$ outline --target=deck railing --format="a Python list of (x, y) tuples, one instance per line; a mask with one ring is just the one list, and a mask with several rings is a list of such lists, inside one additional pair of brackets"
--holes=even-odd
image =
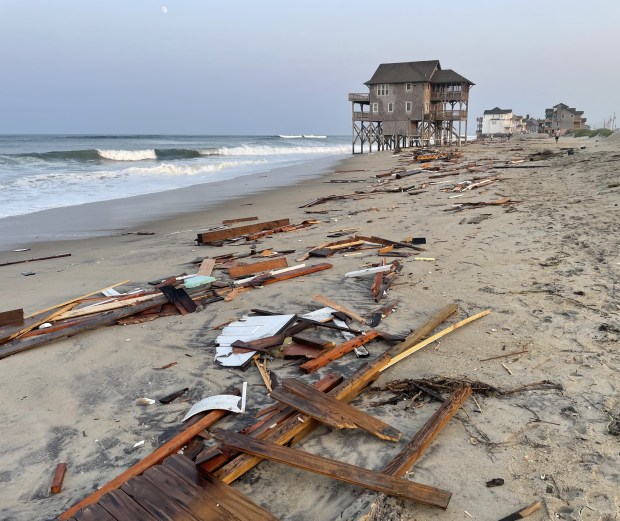
[(467, 119), (467, 110), (436, 110), (430, 113), (430, 115), (433, 118), (437, 120), (450, 120)]
[(350, 102), (369, 102), (369, 94), (367, 93), (349, 93), (348, 97)]

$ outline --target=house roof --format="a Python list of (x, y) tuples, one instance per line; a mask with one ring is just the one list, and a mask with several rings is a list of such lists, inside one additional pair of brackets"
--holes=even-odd
[(446, 69), (442, 70), (436, 70), (431, 78), (431, 84), (446, 83), (466, 83), (470, 85), (474, 85), (474, 83), (452, 70), (450, 69)]
[(384, 83), (409, 83), (426, 82), (430, 81), (436, 69), (442, 69), (438, 60), (407, 62), (380, 64), (371, 78), (364, 84), (369, 85)]
[(494, 107), (496, 108), (486, 110), (482, 113), (485, 115), (498, 114), (505, 114), (512, 113), (512, 109), (501, 109), (498, 107)]

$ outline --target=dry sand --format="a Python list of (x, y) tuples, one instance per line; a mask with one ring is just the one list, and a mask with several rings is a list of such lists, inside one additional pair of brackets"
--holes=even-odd
[[(492, 314), (443, 338), (385, 372), (376, 385), (403, 378), (462, 377), (507, 389), (547, 379), (562, 385), (564, 391), (531, 391), (502, 398), (477, 396), (479, 408), (471, 398), (407, 475), (410, 479), (454, 492), (447, 512), (380, 497), (370, 510), (364, 508), (376, 498), (351, 486), (265, 461), (235, 484), (241, 491), (285, 520), (364, 519), (443, 520), (496, 520), (539, 499), (544, 507), (530, 519), (614, 520), (620, 510), (620, 357), (618, 353), (620, 258), (618, 254), (620, 141), (614, 137), (602, 141), (536, 138), (466, 146), (466, 158), (507, 158), (574, 145), (577, 153), (543, 161), (540, 168), (496, 170), (501, 181), (453, 200), (436, 185), (416, 197), (401, 193), (380, 194), (358, 200), (336, 200), (308, 210), (329, 210), (328, 214), (308, 214), (297, 207), (322, 195), (350, 193), (376, 183), (374, 175), (395, 165), (399, 158), (388, 152), (350, 158), (338, 169), (354, 170), (231, 201), (224, 206), (142, 226), (156, 235), (121, 235), (69, 242), (30, 244), (32, 257), (71, 251), (69, 258), (3, 267), (2, 310), (23, 307), (27, 314), (126, 279), (133, 281), (123, 288), (145, 287), (147, 281), (190, 270), (194, 258), (249, 250), (245, 244), (220, 248), (194, 246), (195, 234), (225, 219), (257, 215), (261, 220), (289, 217), (295, 223), (314, 216), (321, 225), (260, 240), (259, 249), (297, 249), (288, 262), (324, 241), (330, 230), (356, 228), (359, 233), (400, 240), (408, 236), (427, 237), (427, 263), (404, 258), (404, 270), (388, 296), (402, 300), (396, 312), (382, 322), (382, 329), (405, 335), (449, 302), (460, 303), (460, 318), (488, 308)], [(0, 361), (0, 463), (0, 519), (51, 519), (146, 455), (173, 433), (191, 403), (246, 380), (250, 383), (249, 414), (228, 419), (219, 426), (237, 429), (251, 422), (252, 413), (271, 402), (254, 367), (245, 373), (220, 368), (213, 362), (215, 325), (240, 317), (254, 306), (293, 314), (317, 308), (311, 297), (319, 292), (363, 313), (376, 307), (365, 279), (344, 280), (343, 274), (379, 260), (373, 252), (367, 256), (330, 258), (333, 269), (244, 293), (232, 302), (216, 303), (195, 314), (163, 318), (141, 325), (108, 327), (54, 342)], [(403, 430), (403, 440), (396, 444), (376, 441), (362, 432), (318, 429), (298, 446), (302, 449), (379, 471), (437, 408), (437, 403), (425, 399), (375, 407), (371, 403), (392, 397), (391, 393), (367, 391), (352, 403)], [(500, 194), (522, 202), (516, 205), (447, 212), (454, 202), (496, 199)], [(185, 400), (145, 407), (137, 405), (138, 397), (158, 398), (185, 386), (191, 389)], [(49, 495), (51, 476), (57, 462), (68, 463), (62, 494)], [(351, 355), (323, 369), (349, 373), (365, 362)], [(297, 366), (275, 359), (270, 368), (280, 376), (298, 376)], [(527, 349), (528, 353), (481, 363), (481, 359)], [(389, 346), (382, 341), (368, 344), (373, 358)], [(423, 173), (396, 182), (408, 187), (427, 178)], [(363, 183), (327, 184), (330, 179), (363, 179)], [(485, 481), (503, 477), (505, 485), (487, 489)], [(175, 360), (178, 366), (159, 371), (154, 369)], [(2, 253), (2, 261), (18, 258), (18, 253)], [(467, 224), (474, 216), (488, 214), (477, 224)], [(21, 271), (36, 271), (36, 276), (22, 277)]]

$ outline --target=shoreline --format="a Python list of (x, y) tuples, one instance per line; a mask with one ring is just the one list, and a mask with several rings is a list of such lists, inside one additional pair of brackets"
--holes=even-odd
[[(620, 227), (617, 175), (618, 141), (514, 139), (509, 142), (467, 144), (463, 162), (507, 159), (574, 145), (575, 155), (560, 154), (522, 169), (498, 169), (491, 173), (463, 172), (431, 181), (427, 173), (390, 181), (386, 186), (429, 185), (415, 196), (399, 191), (338, 199), (310, 208), (299, 207), (321, 196), (350, 194), (379, 185), (375, 176), (407, 161), (389, 151), (348, 157), (332, 171), (291, 186), (250, 194), (211, 209), (148, 223), (152, 235), (115, 235), (70, 241), (41, 242), (27, 254), (10, 252), (6, 257), (50, 255), (70, 248), (72, 257), (4, 267), (5, 310), (23, 307), (26, 314), (128, 279), (119, 291), (148, 286), (146, 281), (194, 271), (194, 260), (230, 253), (246, 254), (253, 242), (240, 241), (219, 247), (194, 245), (196, 234), (227, 219), (257, 216), (261, 222), (289, 217), (293, 224), (316, 218), (316, 226), (259, 239), (255, 249), (296, 250), (287, 256), (290, 263), (339, 231), (403, 241), (407, 237), (427, 237), (425, 260), (402, 258), (403, 269), (384, 301), (399, 299), (397, 310), (382, 321), (380, 329), (405, 336), (450, 302), (458, 303), (459, 310), (450, 323), (490, 308), (492, 314), (447, 336), (386, 371), (353, 405), (387, 422), (404, 433), (399, 444), (384, 443), (357, 431), (320, 428), (299, 444), (299, 449), (380, 471), (438, 408), (429, 397), (403, 397), (394, 404), (376, 406), (393, 394), (376, 389), (396, 379), (465, 378), (506, 390), (548, 379), (564, 390), (535, 390), (503, 396), (479, 394), (449, 423), (408, 475), (409, 479), (454, 492), (447, 512), (393, 499), (379, 503), (381, 510), (364, 521), (387, 519), (463, 520), (465, 510), (478, 519), (498, 519), (540, 498), (545, 506), (530, 519), (536, 521), (588, 508), (601, 517), (614, 515), (619, 503), (617, 435), (608, 430), (609, 417), (620, 418), (617, 345), (620, 320), (616, 289), (620, 283), (620, 263), (614, 231)], [(233, 301), (210, 304), (197, 313), (164, 317), (146, 323), (101, 328), (58, 341), (0, 360), (0, 376), (7, 385), (0, 403), (1, 510), (10, 520), (52, 519), (162, 444), (180, 425), (180, 420), (194, 402), (248, 381), (248, 414), (229, 417), (217, 426), (236, 431), (253, 422), (254, 412), (273, 403), (255, 367), (243, 372), (214, 363), (215, 326), (240, 318), (254, 308), (301, 314), (320, 307), (313, 295), (322, 294), (364, 315), (377, 308), (368, 279), (344, 278), (345, 273), (382, 262), (370, 249), (351, 256), (332, 255), (329, 270), (244, 292)], [(282, 520), (360, 519), (360, 511), (351, 511), (361, 489), (264, 461), (233, 486)], [(381, 340), (367, 344), (371, 358), (359, 359), (350, 354), (326, 368), (347, 375), (369, 360), (375, 360), (390, 345)], [(492, 175), (498, 182), (454, 196), (440, 190), (461, 180)], [(306, 378), (292, 362), (274, 357), (269, 368), (280, 378)], [(496, 200), (504, 196), (519, 202), (509, 206), (495, 205), (458, 212), (449, 211), (455, 203)], [(188, 386), (185, 397), (168, 405), (137, 406), (140, 397), (159, 398)], [(58, 462), (68, 463), (62, 494), (49, 495), (50, 476)], [(506, 485), (487, 489), (484, 482), (498, 477)], [(299, 483), (294, 498), (285, 483)]]
[[(330, 169), (347, 160), (347, 156), (320, 158), (298, 164), (263, 170), (234, 178), (230, 180), (199, 184), (155, 193), (44, 210), (28, 214), (0, 218), (0, 254), (18, 248), (38, 246), (42, 243), (71, 241), (111, 236), (139, 228), (165, 226), (165, 222), (183, 216), (187, 218), (259, 193), (274, 191), (287, 186), (325, 176)], [(209, 200), (209, 194), (217, 190), (217, 199)]]

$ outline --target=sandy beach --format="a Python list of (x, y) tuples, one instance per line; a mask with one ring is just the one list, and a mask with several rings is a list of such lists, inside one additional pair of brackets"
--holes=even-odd
[[(449, 324), (489, 308), (491, 314), (442, 338), (389, 369), (352, 404), (401, 430), (403, 439), (395, 443), (377, 440), (358, 430), (318, 428), (296, 448), (380, 472), (439, 406), (430, 396), (381, 390), (397, 379), (453, 379), (475, 382), (473, 395), (409, 472), (406, 478), (453, 492), (447, 511), (368, 493), (353, 486), (265, 460), (233, 485), (279, 519), (301, 521), (332, 519), (397, 520), (497, 520), (538, 500), (543, 506), (531, 519), (616, 520), (620, 509), (619, 439), (620, 431), (620, 356), (617, 349), (620, 332), (619, 180), (620, 140), (617, 133), (608, 139), (525, 137), (504, 141), (472, 143), (462, 148), (461, 164), (474, 163), (482, 169), (434, 179), (427, 171), (398, 180), (375, 177), (398, 167), (413, 168), (410, 150), (354, 156), (337, 165), (327, 163), (292, 186), (278, 186), (265, 177), (256, 194), (233, 190), (218, 206), (153, 220), (146, 217), (130, 228), (109, 222), (103, 228), (123, 228), (111, 235), (68, 241), (19, 241), (29, 224), (16, 232), (0, 255), (0, 262), (70, 253), (70, 257), (0, 267), (5, 285), (0, 311), (23, 308), (26, 315), (128, 279), (119, 289), (149, 288), (148, 281), (195, 271), (193, 260), (229, 253), (248, 253), (251, 245), (242, 241), (220, 247), (195, 245), (196, 235), (229, 219), (257, 216), (261, 222), (285, 218), (296, 224), (314, 218), (319, 224), (257, 240), (256, 250), (296, 251), (285, 256), (290, 264), (337, 231), (401, 241), (411, 237), (426, 237), (425, 252), (399, 260), (404, 267), (385, 300), (399, 299), (396, 311), (381, 321), (381, 329), (404, 337), (447, 304), (458, 303), (459, 310)], [(216, 326), (241, 317), (253, 308), (301, 314), (323, 307), (312, 298), (320, 293), (363, 314), (377, 308), (370, 290), (371, 279), (345, 279), (344, 274), (382, 261), (374, 249), (354, 256), (335, 255), (307, 263), (330, 262), (331, 269), (241, 293), (234, 301), (213, 303), (196, 313), (166, 317), (140, 324), (99, 328), (0, 360), (0, 437), (0, 518), (15, 520), (52, 519), (144, 457), (180, 429), (180, 419), (197, 400), (248, 382), (248, 412), (221, 420), (216, 426), (237, 431), (254, 422), (254, 413), (273, 403), (254, 365), (244, 372), (214, 363)], [(278, 378), (299, 377), (310, 383), (332, 370), (349, 375), (368, 360), (349, 354), (312, 375), (302, 376), (296, 363), (278, 357), (268, 363)], [(499, 180), (466, 192), (441, 191), (463, 180), (494, 176)], [(141, 396), (155, 399), (187, 386), (190, 391), (169, 405), (139, 406)], [(485, 168), (492, 161), (520, 160), (547, 151), (559, 153), (537, 162), (514, 163), (515, 168)], [(68, 467), (61, 494), (49, 494), (53, 469), (61, 461)], [(166, 195), (156, 196), (160, 204), (181, 205), (189, 192), (196, 202), (203, 194), (190, 187), (166, 202)], [(509, 203), (457, 210), (452, 205), (509, 198)], [(352, 194), (358, 190), (367, 193), (300, 209), (315, 198)], [(367, 345), (372, 360), (392, 345), (380, 339)], [(371, 188), (409, 188), (415, 184), (421, 190), (370, 193)], [(485, 483), (499, 477), (504, 485), (489, 488)], [(552, 383), (545, 388), (526, 387), (543, 381)], [(29, 252), (12, 252), (15, 246), (31, 248)], [(87, 218), (77, 210), (68, 219)]]

